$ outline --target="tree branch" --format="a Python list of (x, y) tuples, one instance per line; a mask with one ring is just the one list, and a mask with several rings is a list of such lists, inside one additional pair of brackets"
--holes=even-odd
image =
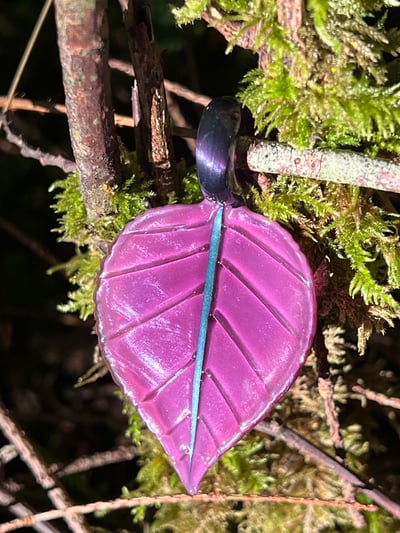
[[(212, 99), (210, 97), (196, 92), (190, 89), (179, 83), (164, 79), (165, 90), (194, 103), (204, 106), (208, 105)], [(109, 60), (109, 64), (110, 68), (117, 70), (124, 73), (129, 76), (134, 77), (134, 73), (133, 66), (126, 62), (121, 60), (113, 58)], [(0, 100), (1, 103), (1, 97)]]
[(146, 496), (128, 499), (118, 499), (110, 501), (100, 501), (87, 504), (74, 506), (68, 509), (48, 511), (20, 519), (16, 519), (0, 526), (0, 533), (4, 533), (18, 529), (22, 527), (28, 527), (39, 522), (47, 521), (66, 516), (72, 513), (78, 513), (87, 514), (102, 511), (109, 511), (115, 509), (131, 508), (143, 505), (152, 505), (184, 503), (216, 503), (233, 502), (266, 503), (287, 503), (304, 505), (325, 506), (340, 508), (352, 508), (372, 512), (377, 510), (376, 506), (361, 504), (357, 502), (352, 503), (341, 501), (331, 501), (298, 497), (276, 496), (243, 495), (239, 494), (229, 495), (219, 494), (200, 494), (193, 496), (183, 494), (149, 497)]
[(174, 152), (164, 86), (163, 81), (163, 72), (160, 59), (160, 53), (154, 38), (149, 3), (145, 0), (129, 0), (127, 4), (128, 8), (123, 10), (124, 19), (127, 32), (130, 52), (134, 71), (135, 83), (132, 97), (133, 107), (133, 115), (135, 126), (136, 148), (141, 165), (149, 177), (154, 180), (156, 191), (161, 202), (165, 203), (178, 192), (178, 184)]
[(78, 458), (67, 465), (61, 466), (54, 464), (49, 466), (49, 471), (53, 473), (59, 478), (82, 472), (86, 472), (94, 468), (98, 468), (115, 463), (132, 460), (137, 454), (137, 449), (133, 446), (121, 446), (115, 449), (96, 453), (89, 456), (83, 456)]
[(119, 180), (119, 153), (114, 123), (108, 60), (108, 33), (106, 7), (106, 0), (55, 0), (56, 18), (59, 50), (62, 67), (65, 96), (72, 146), (79, 175), (81, 191), (90, 218), (97, 218), (111, 212), (110, 191)]
[(314, 149), (298, 150), (289, 146), (276, 142), (254, 140), (242, 138), (237, 145), (238, 160), (240, 165), (248, 166), (251, 171), (275, 174), (285, 174), (344, 184), (356, 185), (385, 191), (400, 192), (400, 165), (390, 160), (372, 159), (366, 155), (349, 151), (339, 151), (320, 149)]
[(382, 492), (372, 487), (336, 460), (315, 446), (310, 442), (300, 435), (275, 421), (265, 421), (257, 425), (255, 429), (270, 436), (280, 439), (289, 446), (312, 458), (317, 463), (326, 467), (334, 472), (342, 479), (352, 484), (356, 489), (360, 490), (369, 497), (373, 501), (385, 509), (396, 518), (400, 520), (400, 505), (392, 500)]

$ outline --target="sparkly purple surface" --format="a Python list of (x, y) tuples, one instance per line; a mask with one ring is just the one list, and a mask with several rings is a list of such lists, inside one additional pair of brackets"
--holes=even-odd
[(205, 200), (197, 205), (174, 205), (150, 210), (127, 225), (116, 240), (103, 266), (96, 295), (96, 316), (101, 349), (114, 378), (162, 444), (187, 490), (195, 494), (203, 477), (212, 464), (267, 414), (288, 390), (305, 361), (315, 330), (316, 304), (311, 270), (297, 244), (283, 228), (244, 207), (224, 207), (223, 232), (210, 319), (200, 395), (199, 420), (192, 465), (189, 469), (190, 419), (193, 375), (212, 222), (218, 208), (215, 203)]

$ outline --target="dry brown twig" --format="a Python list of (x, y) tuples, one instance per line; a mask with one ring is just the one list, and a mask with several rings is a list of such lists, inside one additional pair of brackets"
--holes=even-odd
[[(389, 397), (381, 393), (376, 392), (365, 388), (359, 385), (352, 385), (352, 391), (361, 395), (367, 399), (374, 401), (381, 405), (391, 407), (395, 409), (400, 409), (400, 398)], [(358, 398), (360, 396), (355, 396)]]
[[(14, 98), (10, 106), (11, 111), (15, 110), (28, 111), (44, 114), (62, 114), (66, 115), (66, 107), (61, 104), (55, 104), (38, 101), (38, 102), (30, 100), (26, 98)], [(126, 127), (133, 128), (135, 125), (132, 117), (118, 114), (114, 114), (115, 125), (119, 127)], [(182, 137), (195, 138), (196, 132), (194, 129), (185, 127), (173, 126), (172, 129), (173, 134)], [(71, 165), (72, 170), (74, 170), (76, 165), (73, 161), (66, 160), (68, 165)], [(3, 105), (7, 97), (0, 96), (0, 107)], [(67, 171), (71, 171), (68, 166)]]
[(16, 519), (0, 526), (0, 533), (4, 533), (24, 527), (28, 527), (39, 522), (47, 521), (66, 516), (73, 513), (89, 514), (99, 511), (108, 511), (116, 509), (131, 508), (143, 505), (154, 505), (174, 503), (213, 503), (236, 502), (247, 502), (256, 504), (263, 503), (284, 503), (319, 506), (328, 506), (342, 508), (353, 508), (369, 512), (373, 512), (377, 510), (376, 505), (367, 505), (358, 503), (338, 501), (329, 501), (317, 499), (310, 499), (297, 497), (275, 496), (241, 495), (242, 494), (226, 495), (220, 494), (199, 494), (194, 496), (190, 496), (185, 494), (180, 494), (169, 496), (141, 497), (129, 499), (118, 499), (110, 501), (100, 501), (82, 505), (78, 505), (62, 510), (54, 510), (41, 513), (20, 519)]
[[(59, 114), (66, 115), (67, 111), (65, 105), (56, 103), (37, 101), (38, 102), (25, 98), (14, 98), (9, 107), (10, 111), (16, 110), (36, 112), (42, 114)], [(116, 126), (123, 127), (134, 127), (133, 119), (130, 117), (118, 114), (114, 114), (114, 118)], [(2, 107), (6, 104), (7, 97), (3, 96), (0, 96), (0, 107)]]
[(77, 473), (86, 472), (94, 468), (99, 468), (108, 465), (131, 460), (137, 455), (137, 450), (135, 446), (121, 446), (115, 449), (96, 453), (89, 456), (80, 457), (66, 465), (62, 466), (55, 464), (49, 466), (48, 471), (59, 478)]
[[(186, 120), (177, 102), (172, 96), (170, 92), (166, 92), (166, 96), (168, 107), (169, 112), (171, 117), (176, 125), (189, 129), (191, 126)], [(185, 138), (185, 141), (190, 151), (195, 155), (196, 143), (195, 139), (191, 138)]]
[[(318, 390), (323, 400), (327, 424), (338, 461), (346, 465), (346, 452), (343, 438), (340, 427), (339, 417), (334, 398), (334, 385), (332, 380), (328, 358), (328, 352), (323, 333), (321, 324), (319, 323), (314, 341), (314, 348), (316, 355), (318, 379)], [(343, 495), (346, 501), (355, 501), (355, 490), (352, 484), (348, 480), (342, 479)], [(364, 518), (361, 513), (351, 508), (349, 513), (356, 528), (360, 529), (366, 525)]]
[[(34, 513), (34, 510), (30, 507), (22, 502), (16, 501), (13, 494), (9, 492), (3, 487), (0, 486), (0, 505), (7, 508), (9, 512), (15, 516), (20, 518), (25, 517)], [(39, 533), (59, 533), (59, 529), (55, 528), (51, 524), (43, 523), (32, 524), (32, 528)]]
[(48, 249), (45, 246), (23, 231), (13, 223), (0, 215), (0, 229), (6, 232), (12, 237), (18, 241), (24, 246), (30, 250), (38, 257), (44, 261), (50, 266), (56, 266), (60, 264), (60, 260)]
[[(40, 457), (37, 451), (22, 430), (12, 418), (5, 406), (0, 401), (0, 428), (6, 437), (17, 449), (21, 458), (29, 468), (38, 483), (47, 493), (49, 498), (57, 509), (63, 509), (71, 507), (72, 503), (64, 490), (55, 477), (49, 473), (46, 464)], [(65, 515), (65, 519), (72, 532), (77, 533), (89, 533), (89, 529), (84, 519), (76, 513)]]
[[(96, 453), (89, 456), (82, 456), (71, 462), (66, 465), (54, 463), (49, 465), (47, 469), (48, 473), (54, 476), (58, 479), (78, 473), (87, 472), (92, 469), (98, 468), (117, 463), (126, 461), (130, 461), (137, 455), (137, 451), (136, 447), (132, 445), (120, 446), (114, 449)], [(9, 505), (9, 503), (2, 503), (4, 500), (15, 497), (13, 495), (24, 488), (22, 484), (9, 479), (3, 483), (3, 485), (0, 489), (5, 491), (9, 494), (9, 498), (2, 497), (0, 491), (0, 505)], [(14, 445), (9, 446), (15, 449)], [(5, 464), (4, 460), (0, 463)]]
[[(181, 84), (164, 79), (164, 84), (166, 91), (175, 94), (175, 95), (199, 105), (203, 106), (207, 106), (211, 100), (211, 98), (205, 95), (195, 92)], [(129, 76), (134, 77), (134, 71), (133, 66), (126, 62), (113, 58), (109, 59), (109, 66), (114, 69), (124, 73)]]

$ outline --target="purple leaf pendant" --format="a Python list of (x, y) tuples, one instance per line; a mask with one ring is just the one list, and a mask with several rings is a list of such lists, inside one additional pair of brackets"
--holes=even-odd
[[(103, 354), (114, 378), (160, 441), (189, 493), (195, 494), (203, 477), (212, 464), (267, 415), (290, 387), (304, 363), (314, 335), (316, 308), (312, 274), (305, 257), (289, 233), (276, 223), (243, 207), (228, 206), (226, 199), (235, 206), (229, 185), (216, 192), (202, 180), (203, 193), (216, 201), (206, 199), (197, 205), (173, 205), (149, 210), (127, 225), (115, 241), (100, 273), (96, 299), (97, 330)], [(232, 159), (232, 153), (227, 154), (226, 147), (231, 148), (232, 138), (221, 151), (226, 157), (217, 168), (227, 167), (219, 174), (225, 181)], [(217, 147), (213, 147), (212, 165), (221, 160)], [(217, 103), (232, 105), (232, 99), (217, 99)], [(204, 173), (199, 164), (200, 181)]]

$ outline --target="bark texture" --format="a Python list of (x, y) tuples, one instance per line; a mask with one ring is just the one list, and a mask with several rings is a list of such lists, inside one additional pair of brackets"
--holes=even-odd
[(177, 174), (172, 140), (170, 120), (165, 92), (161, 55), (154, 37), (149, 4), (146, 0), (127, 1), (127, 9), (123, 10), (135, 80), (132, 99), (135, 130), (136, 147), (140, 162), (147, 175), (154, 181), (156, 192), (161, 203), (165, 203), (178, 192)]
[(59, 51), (62, 66), (66, 105), (72, 146), (79, 175), (81, 189), (89, 218), (98, 218), (111, 212), (110, 197), (111, 188), (118, 182), (119, 154), (114, 122), (108, 62), (108, 43), (107, 4), (106, 0), (55, 0)]

